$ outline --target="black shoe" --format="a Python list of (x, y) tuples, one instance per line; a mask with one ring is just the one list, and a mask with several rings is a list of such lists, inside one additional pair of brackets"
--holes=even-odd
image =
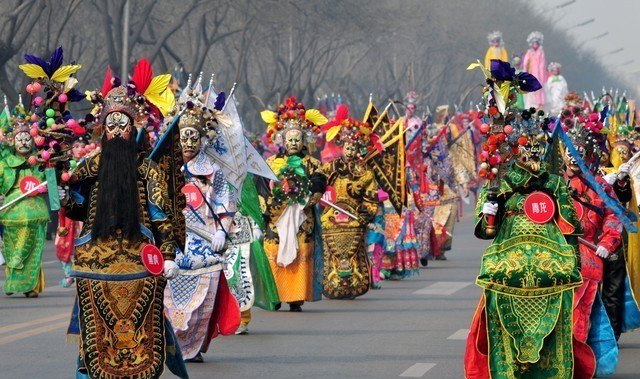
[(203, 363), (203, 357), (201, 353), (199, 352), (197, 355), (192, 358), (185, 360), (185, 362), (192, 363)]
[(422, 257), (424, 258), (420, 258), (420, 263), (422, 266), (423, 267), (427, 267), (428, 265), (428, 261), (429, 261), (428, 257)]
[(447, 260), (447, 259), (444, 253), (441, 254), (435, 257), (435, 260), (439, 260), (442, 261)]
[(48, 232), (47, 231), (45, 238), (47, 241), (51, 241), (52, 239), (52, 233)]
[(289, 304), (290, 310), (288, 311), (293, 312), (302, 312), (302, 310), (301, 305), (297, 304)]
[(36, 298), (38, 297), (38, 293), (34, 291), (30, 291), (25, 293), (24, 294), (26, 298)]
[(282, 303), (280, 302), (276, 304), (274, 308), (276, 312), (277, 311), (280, 310), (280, 309), (282, 305)]

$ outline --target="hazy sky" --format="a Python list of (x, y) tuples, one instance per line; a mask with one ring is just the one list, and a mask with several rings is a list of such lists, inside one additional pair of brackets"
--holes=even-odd
[[(638, 40), (640, 36), (640, 0), (529, 0), (528, 2), (550, 18), (559, 28), (567, 30), (574, 39), (575, 44), (592, 53), (614, 72), (625, 74), (629, 79), (640, 80), (640, 56), (637, 49)], [(608, 32), (606, 36), (595, 39), (594, 38)], [(576, 26), (582, 23), (587, 23), (583, 26)], [(591, 18), (595, 21), (588, 22)], [(561, 6), (568, 3), (572, 3), (565, 6)], [(617, 52), (621, 48), (625, 50)]]

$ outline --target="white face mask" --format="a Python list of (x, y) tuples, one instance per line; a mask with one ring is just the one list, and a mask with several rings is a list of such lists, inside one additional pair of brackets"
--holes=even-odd
[(180, 142), (183, 156), (183, 160), (188, 161), (194, 158), (200, 152), (201, 148), (201, 138), (200, 134), (197, 129), (190, 127), (186, 127), (180, 130)]
[(105, 119), (106, 135), (108, 141), (115, 137), (120, 137), (126, 140), (130, 140), (132, 128), (131, 119), (127, 115), (121, 112), (116, 111), (108, 114)]
[(27, 155), (32, 152), (33, 146), (33, 139), (28, 132), (20, 132), (15, 136), (14, 141), (15, 150), (17, 154), (22, 155)]

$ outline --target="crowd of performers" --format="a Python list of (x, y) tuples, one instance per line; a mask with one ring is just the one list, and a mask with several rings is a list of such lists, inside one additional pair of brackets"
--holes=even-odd
[[(166, 366), (179, 377), (188, 378), (185, 362), (200, 362), (217, 335), (247, 334), (253, 305), (266, 310), (301, 312), (305, 303), (328, 299), (354, 299), (383, 286), (383, 280), (401, 280), (416, 274), (433, 259), (441, 261), (452, 247), (453, 231), (465, 203), (476, 202), (474, 235), (492, 242), (484, 253), (477, 284), (484, 289), (468, 337), (464, 363), (466, 378), (603, 378), (615, 372), (620, 334), (640, 326), (640, 311), (634, 294), (640, 292), (640, 243), (636, 227), (640, 139), (636, 128), (634, 102), (622, 95), (607, 93), (598, 98), (569, 92), (558, 63), (545, 64), (541, 32), (530, 33), (528, 53), (509, 62), (500, 32), (492, 32), (485, 62), (473, 63), (468, 69), (480, 68), (486, 80), (481, 102), (467, 110), (441, 104), (432, 113), (415, 92), (380, 109), (370, 100), (360, 119), (339, 98), (318, 98), (317, 110), (306, 107), (294, 97), (261, 112), (265, 134), (251, 142), (244, 128), (232, 93), (218, 92), (213, 83), (190, 77), (183, 86), (169, 74), (155, 75), (147, 59), (139, 59), (125, 83), (108, 69), (100, 90), (80, 92), (75, 75), (81, 64), (65, 64), (62, 48), (56, 49), (47, 60), (27, 53), (21, 69), (28, 78), (26, 100), (0, 114), (2, 260), (6, 268), (5, 294), (35, 298), (46, 290), (42, 263), (49, 212), (58, 212), (56, 254), (62, 265), (62, 287), (75, 286), (76, 294), (68, 335), (79, 343), (76, 378), (160, 378)], [(92, 110), (81, 118), (71, 112), (83, 106)]]

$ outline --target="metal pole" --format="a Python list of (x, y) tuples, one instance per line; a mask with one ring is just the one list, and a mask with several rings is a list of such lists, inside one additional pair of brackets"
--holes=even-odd
[(122, 56), (121, 69), (121, 79), (124, 84), (128, 81), (128, 64), (129, 34), (130, 12), (130, 0), (125, 0), (124, 12), (123, 21)]

